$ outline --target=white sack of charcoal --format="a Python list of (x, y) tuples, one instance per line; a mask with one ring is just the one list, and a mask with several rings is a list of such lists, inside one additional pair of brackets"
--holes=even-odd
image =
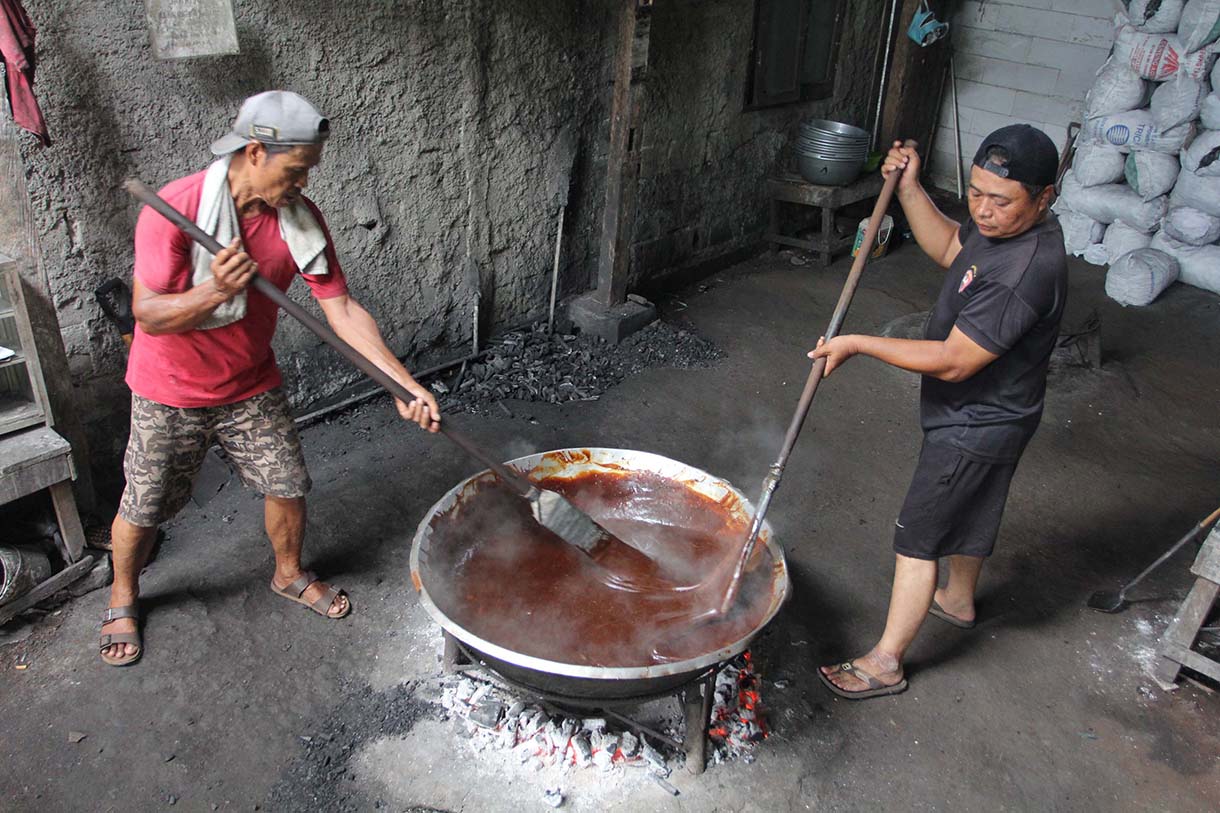
[(1220, 240), (1220, 218), (1187, 206), (1175, 206), (1170, 208), (1162, 222), (1162, 230), (1169, 236), (1181, 243), (1193, 246), (1207, 245)]
[(1202, 128), (1209, 130), (1216, 130), (1220, 129), (1220, 94), (1213, 92), (1205, 97), (1201, 105), (1200, 112), (1200, 124)]
[(1184, 165), (1169, 199), (1172, 206), (1187, 206), (1220, 218), (1220, 178), (1203, 175), (1187, 170)]
[(1065, 251), (1074, 256), (1082, 256), (1090, 246), (1100, 243), (1103, 239), (1106, 229), (1105, 225), (1085, 215), (1072, 211), (1058, 201), (1053, 208), (1056, 213), (1064, 237)]
[(1128, 25), (1119, 28), (1116, 36), (1113, 53), (1115, 58), (1145, 79), (1162, 82), (1178, 76), (1184, 76), (1197, 80), (1206, 78), (1213, 65), (1214, 54), (1210, 48), (1188, 49), (1176, 36), (1140, 32)]
[(1118, 182), (1124, 180), (1126, 154), (1112, 146), (1085, 143), (1077, 147), (1071, 168), (1076, 180), (1085, 187)]
[(1192, 246), (1179, 242), (1162, 231), (1155, 235), (1149, 247), (1170, 255), (1178, 261), (1179, 271), (1178, 280), (1184, 283), (1220, 294), (1220, 246), (1214, 245)]
[(1179, 271), (1177, 259), (1163, 252), (1150, 248), (1142, 248), (1127, 253), (1115, 260), (1106, 274), (1105, 291), (1108, 296), (1124, 306), (1141, 306), (1150, 304), (1170, 285), (1177, 279)]
[(1084, 143), (1110, 145), (1124, 152), (1139, 151), (1152, 151), (1168, 153), (1177, 153), (1190, 141), (1196, 130), (1195, 122), (1190, 122), (1165, 130), (1158, 128), (1149, 109), (1130, 111), (1087, 119), (1080, 136)]
[(1198, 80), (1183, 76), (1178, 76), (1171, 80), (1160, 84), (1153, 93), (1150, 103), (1150, 110), (1155, 124), (1162, 131), (1193, 121), (1199, 118), (1203, 101), (1209, 94), (1210, 90), (1207, 80)]
[(1143, 33), (1158, 34), (1176, 33), (1186, 0), (1131, 0), (1126, 13), (1132, 27)]
[(1133, 152), (1126, 156), (1124, 177), (1128, 185), (1144, 201), (1149, 201), (1167, 194), (1175, 187), (1181, 166), (1178, 155), (1152, 152)]
[(1084, 188), (1075, 179), (1070, 171), (1064, 177), (1059, 198), (1067, 209), (1087, 216), (1099, 222), (1107, 224), (1120, 221), (1138, 230), (1148, 233), (1155, 231), (1167, 209), (1167, 199), (1163, 196), (1146, 202), (1129, 186), (1122, 184), (1107, 184)]
[(1193, 52), (1215, 43), (1220, 37), (1220, 0), (1189, 0), (1185, 4), (1180, 16), (1176, 37), (1186, 52)]
[(1212, 177), (1220, 177), (1220, 130), (1204, 130), (1181, 153), (1181, 165), (1184, 170), (1201, 176)]
[(1140, 231), (1120, 222), (1116, 222), (1107, 227), (1102, 243), (1105, 254), (1105, 263), (1110, 263), (1122, 256), (1137, 249), (1148, 247), (1152, 239), (1152, 235)]
[(1086, 96), (1084, 114), (1086, 118), (1091, 118), (1119, 113), (1144, 107), (1150, 97), (1153, 86), (1123, 62), (1111, 56), (1098, 70), (1093, 84)]

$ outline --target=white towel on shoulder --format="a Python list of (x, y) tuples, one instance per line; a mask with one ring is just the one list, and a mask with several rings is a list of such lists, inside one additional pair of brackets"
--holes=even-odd
[[(326, 275), (329, 271), (325, 250), (327, 242), (325, 234), (313, 213), (302, 200), (278, 210), (279, 231), (301, 273), (313, 275)], [(228, 154), (211, 163), (205, 175), (195, 224), (226, 246), (240, 234), (236, 209), (228, 183), (228, 171), (232, 154)], [(220, 305), (196, 329), (212, 329), (234, 323), (245, 317), (247, 306), (247, 293), (243, 290), (231, 300)], [(211, 264), (212, 255), (197, 243), (192, 246), (193, 285), (198, 285), (212, 278)]]

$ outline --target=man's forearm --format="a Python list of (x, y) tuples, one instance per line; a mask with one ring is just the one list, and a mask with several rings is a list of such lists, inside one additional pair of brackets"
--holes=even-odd
[(959, 381), (966, 377), (944, 341), (901, 339), (861, 335), (854, 338), (857, 354), (870, 356), (893, 366), (909, 371), (948, 381)]
[(948, 254), (949, 248), (960, 225), (943, 214), (934, 204), (922, 185), (916, 184), (909, 188), (900, 188), (898, 194), (899, 200), (917, 242), (923, 251), (939, 264), (943, 263)]
[(343, 312), (342, 318), (331, 318), (330, 322), (337, 335), (370, 360), (381, 370), (409, 389), (419, 386), (406, 368), (387, 346), (372, 316), (354, 300), (349, 300)]
[(133, 314), (144, 332), (151, 335), (182, 333), (194, 329), (212, 315), (216, 308), (229, 299), (209, 280), (179, 294), (147, 294), (133, 302)]

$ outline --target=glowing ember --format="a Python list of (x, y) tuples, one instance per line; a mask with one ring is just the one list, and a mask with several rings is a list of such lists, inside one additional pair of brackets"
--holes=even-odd
[(709, 735), (718, 746), (714, 758), (716, 762), (741, 755), (747, 761), (752, 761), (751, 749), (769, 735), (761, 693), (762, 681), (754, 669), (751, 653), (747, 651), (724, 667), (717, 676)]

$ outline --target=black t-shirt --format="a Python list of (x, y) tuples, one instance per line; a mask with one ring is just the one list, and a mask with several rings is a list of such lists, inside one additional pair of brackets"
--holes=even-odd
[(984, 462), (1015, 463), (1038, 425), (1043, 408), (1049, 359), (1057, 338), (1067, 290), (1067, 266), (1062, 232), (1054, 215), (1048, 215), (1046, 220), (1019, 236), (995, 240), (981, 235), (972, 219), (963, 224), (958, 235), (963, 248), (951, 265), (926, 329), (926, 339), (944, 341), (955, 326), (980, 346), (999, 357), (969, 379), (953, 384), (924, 375), (921, 390), (921, 424), (929, 441), (954, 446), (967, 456)]

